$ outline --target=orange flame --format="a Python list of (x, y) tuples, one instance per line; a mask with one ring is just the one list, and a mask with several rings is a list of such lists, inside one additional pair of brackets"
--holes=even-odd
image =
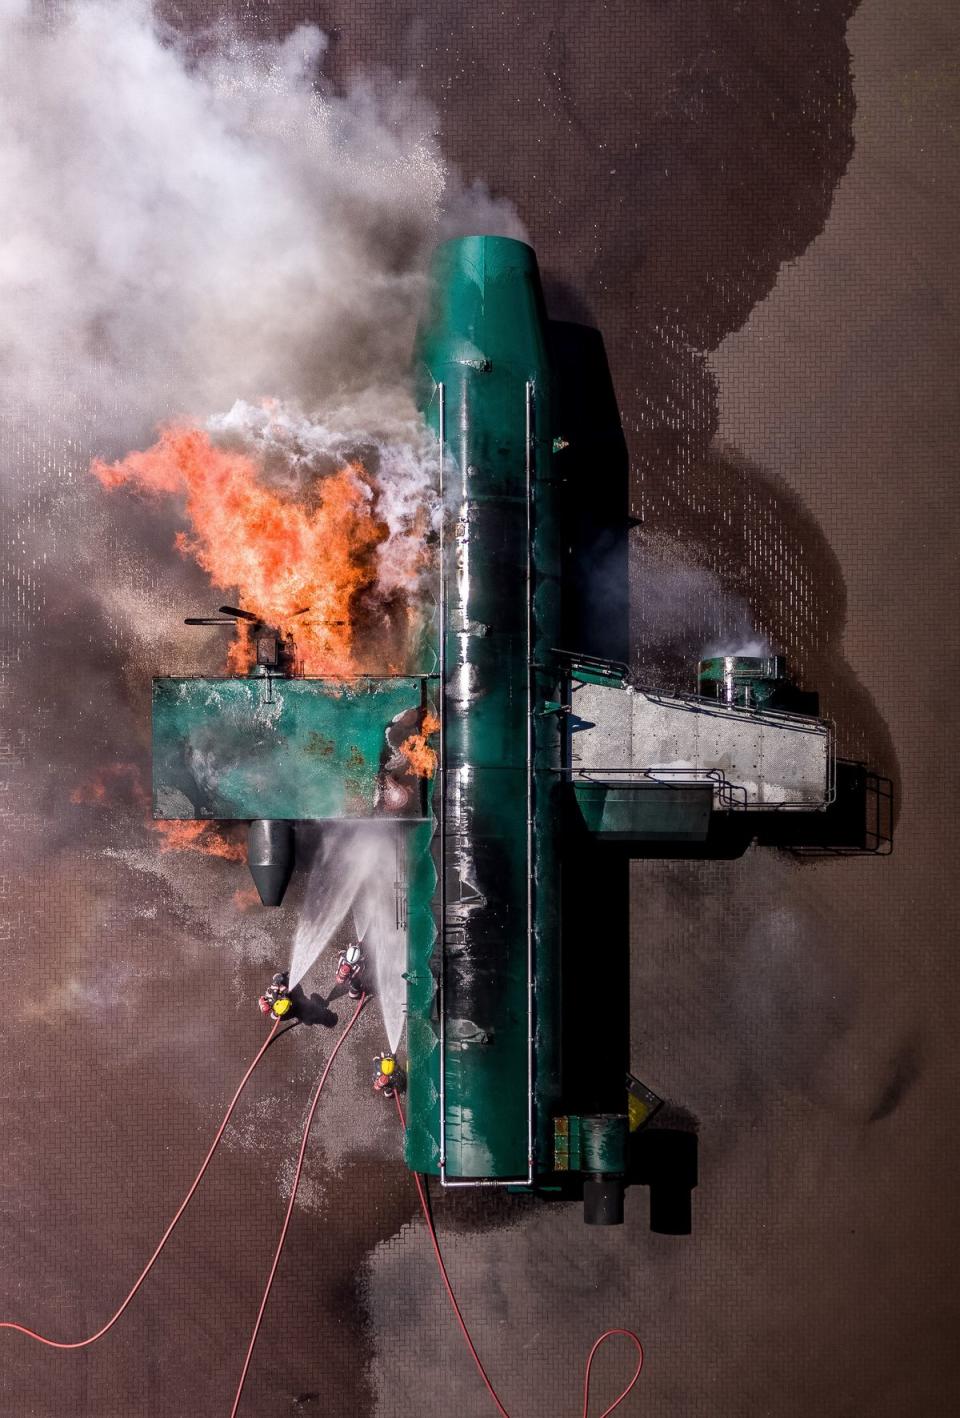
[[(243, 861), (246, 857), (244, 846), (228, 837), (215, 822), (203, 820), (172, 821), (148, 819), (149, 828), (161, 835), (160, 851), (188, 850), (233, 861)], [(149, 800), (137, 765), (119, 762), (100, 767), (89, 779), (72, 790), (70, 797), (71, 803), (104, 806), (111, 802), (119, 803), (125, 800), (139, 807), (145, 806)]]
[[(216, 447), (201, 429), (169, 426), (152, 447), (111, 465), (96, 459), (91, 469), (107, 489), (129, 484), (153, 495), (184, 495), (193, 533), (179, 532), (175, 543), (181, 552), (192, 556), (220, 590), (239, 589), (239, 605), (282, 631), (294, 634), (304, 673), (342, 675), (357, 673), (354, 645), (358, 600), (376, 584), (376, 548), (388, 537), (388, 529), (375, 513), (375, 492), (361, 464), (354, 461), (316, 483), (309, 506), (285, 498), (261, 481), (257, 464), (246, 455)], [(229, 653), (230, 672), (242, 672), (252, 664), (253, 650), (248, 631), (241, 630)], [(294, 617), (306, 605), (308, 613)]]
[(399, 750), (407, 759), (412, 772), (421, 777), (432, 777), (436, 771), (437, 761), (437, 752), (427, 743), (427, 739), (440, 729), (440, 720), (428, 711), (424, 717), (420, 732), (406, 737)]
[(193, 851), (232, 861), (244, 861), (246, 856), (243, 845), (238, 842), (229, 841), (219, 828), (209, 821), (184, 820), (180, 821), (152, 821), (150, 825), (162, 838), (160, 845), (161, 851)]
[(139, 805), (147, 802), (147, 795), (143, 788), (139, 769), (137, 764), (118, 762), (103, 766), (95, 771), (91, 778), (75, 787), (70, 794), (70, 803), (104, 805), (110, 800), (120, 801), (126, 798)]

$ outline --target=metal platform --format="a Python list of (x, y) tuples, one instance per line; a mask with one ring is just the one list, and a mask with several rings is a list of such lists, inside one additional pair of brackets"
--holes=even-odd
[(835, 753), (832, 726), (827, 720), (776, 711), (729, 707), (711, 699), (575, 680), (572, 684), (567, 769), (574, 782), (607, 783), (623, 790), (631, 784), (702, 785), (711, 788), (714, 811), (772, 810), (823, 811), (833, 799), (835, 788)]

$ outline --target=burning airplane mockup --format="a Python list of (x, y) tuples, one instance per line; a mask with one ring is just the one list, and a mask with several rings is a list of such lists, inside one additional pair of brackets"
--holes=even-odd
[[(318, 678), (298, 670), (295, 621), (278, 628), (228, 606), (223, 618), (248, 620), (252, 662), (247, 673), (218, 677), (158, 678), (153, 693), (153, 804), (157, 819), (248, 821), (250, 868), (264, 904), (279, 904), (293, 869), (295, 823), (366, 820), (398, 835), (404, 867), (397, 909), (406, 931), (407, 1164), (451, 1187), (498, 1186), (560, 1192), (582, 1186), (586, 1220), (601, 1224), (621, 1221), (631, 1135), (621, 1071), (611, 1105), (595, 1107), (570, 1071), (570, 973), (561, 971), (572, 881), (587, 895), (604, 859), (707, 842), (723, 822), (755, 814), (822, 813), (833, 793), (833, 747), (827, 723), (785, 702), (783, 665), (775, 658), (722, 656), (702, 663), (696, 692), (667, 694), (635, 688), (621, 664), (560, 651), (561, 551), (557, 490), (564, 473), (562, 412), (553, 399), (547, 323), (534, 251), (514, 239), (474, 236), (441, 244), (433, 262), (430, 305), (417, 338), (414, 374), (418, 405), (439, 444), (441, 520), (435, 614), (423, 624), (417, 673)], [(583, 956), (598, 947), (584, 937)]]

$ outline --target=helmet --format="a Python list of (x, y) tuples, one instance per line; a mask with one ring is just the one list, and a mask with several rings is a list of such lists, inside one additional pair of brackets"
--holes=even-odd
[(396, 1065), (394, 1057), (386, 1056), (380, 1060), (380, 1070), (383, 1075), (388, 1075), (393, 1073)]
[(285, 973), (275, 973), (272, 978), (272, 984), (276, 986), (283, 985), (286, 981), (286, 977)]
[(344, 959), (347, 964), (352, 966), (360, 962), (361, 953), (359, 944), (355, 944), (348, 947), (344, 952)]
[(272, 1007), (272, 1011), (275, 1016), (279, 1018), (283, 1018), (290, 1012), (292, 1005), (290, 999), (284, 996), (276, 1000)]

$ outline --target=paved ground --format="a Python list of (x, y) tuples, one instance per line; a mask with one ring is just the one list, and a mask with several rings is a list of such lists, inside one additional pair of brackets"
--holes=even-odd
[[(958, 19), (945, 0), (765, 0), (470, 6), (358, 0), (352, 5), (237, 5), (244, 24), (272, 33), (311, 17), (331, 31), (334, 74), (373, 64), (419, 83), (438, 108), (450, 157), (515, 203), (543, 262), (553, 314), (597, 324), (605, 339), (631, 457), (631, 640), (634, 669), (672, 684), (706, 643), (754, 628), (772, 638), (837, 723), (843, 749), (894, 781), (898, 815), (892, 856), (804, 860), (756, 849), (738, 862), (638, 862), (632, 876), (632, 1054), (635, 1071), (697, 1122), (703, 1171), (689, 1240), (648, 1234), (644, 1191), (630, 1192), (624, 1230), (585, 1232), (575, 1209), (484, 1202), (438, 1208), (452, 1273), (508, 1407), (520, 1418), (574, 1412), (582, 1354), (605, 1325), (629, 1324), (647, 1344), (648, 1370), (628, 1410), (656, 1418), (807, 1417), (938, 1418), (958, 1407), (954, 1118), (958, 984), (948, 776), (956, 720), (957, 342)], [(13, 540), (5, 552), (0, 905), (4, 992), (18, 1004), (3, 1020), (2, 1310), (69, 1336), (98, 1324), (150, 1248), (258, 1037), (248, 1000), (295, 926), (302, 882), (267, 926), (232, 900), (242, 868), (155, 853), (150, 843), (111, 837), (110, 818), (66, 804), (78, 754), (71, 713), (145, 752), (141, 702), (150, 657), (118, 667), (102, 620), (81, 621), (85, 591), (25, 562)], [(410, 1180), (396, 1161), (395, 1121), (365, 1091), (366, 1060), (382, 1045), (372, 1014), (332, 1088), (248, 1390), (249, 1414), (330, 1413), (376, 1418), (489, 1411), (444, 1307)], [(128, 1322), (88, 1354), (52, 1355), (3, 1337), (0, 1412), (5, 1418), (146, 1418), (226, 1412), (289, 1177), (289, 1141), (315, 1073), (316, 1037), (301, 1029), (269, 1054), (236, 1135)], [(77, 458), (40, 431), (3, 453), (23, 482)], [(46, 480), (33, 510), (70, 543)], [(598, 1398), (615, 1392), (620, 1368), (611, 1356), (598, 1375)], [(121, 708), (101, 686), (122, 671), (132, 689)], [(39, 817), (24, 796), (40, 771), (48, 784)], [(165, 597), (158, 570), (143, 569), (145, 590)], [(213, 11), (170, 5), (190, 25)]]

